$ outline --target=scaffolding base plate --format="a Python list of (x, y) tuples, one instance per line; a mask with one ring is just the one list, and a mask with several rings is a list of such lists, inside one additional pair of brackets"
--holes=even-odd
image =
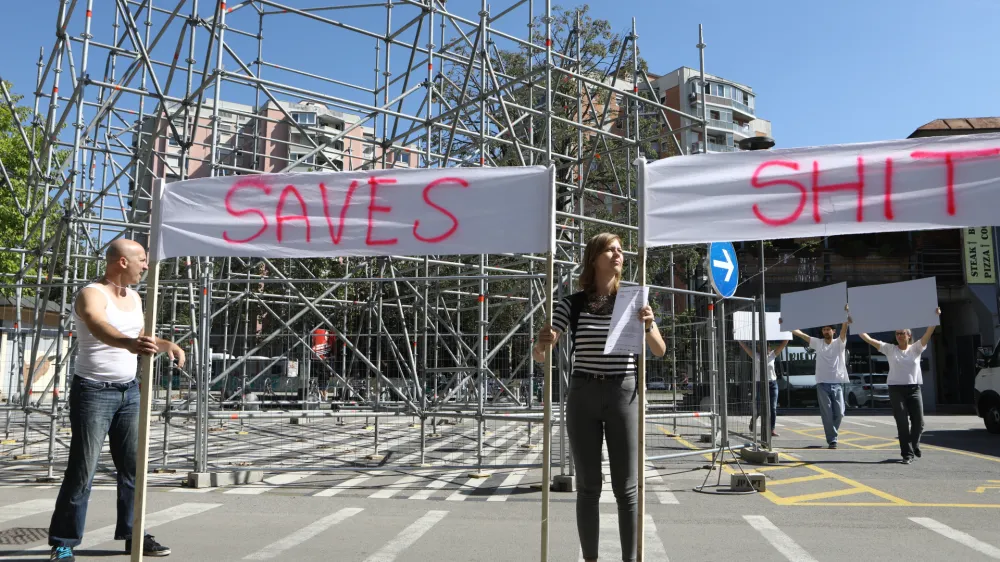
[(739, 450), (739, 457), (749, 463), (758, 464), (779, 464), (778, 454), (776, 452), (764, 450), (752, 450), (754, 449), (744, 447)]
[(558, 475), (553, 477), (551, 490), (561, 492), (573, 492), (575, 488), (575, 477), (568, 475)]
[(194, 488), (222, 487), (225, 486), (249, 484), (259, 482), (264, 479), (264, 471), (250, 470), (244, 471), (198, 473), (192, 472), (188, 474), (187, 487)]

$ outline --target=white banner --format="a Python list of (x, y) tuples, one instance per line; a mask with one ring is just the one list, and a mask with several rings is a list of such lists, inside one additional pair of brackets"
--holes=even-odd
[(847, 320), (848, 313), (845, 308), (848, 302), (847, 284), (842, 282), (837, 284), (791, 293), (785, 293), (781, 295), (781, 328), (789, 331), (795, 329), (801, 330), (830, 325), (839, 330), (840, 325)]
[[(738, 311), (733, 314), (733, 339), (739, 341), (753, 341), (755, 334), (759, 340), (760, 331), (759, 323), (759, 313), (747, 311)], [(767, 312), (765, 316), (765, 332), (768, 341), (777, 341), (792, 340), (793, 336), (790, 331), (782, 331), (779, 321), (781, 314), (777, 312)]]
[(853, 324), (849, 327), (851, 334), (884, 332), (907, 328), (916, 329), (939, 325), (939, 316), (935, 313), (938, 305), (936, 279), (932, 277), (909, 281), (871, 286), (853, 287), (848, 290), (848, 297)]
[(808, 237), (875, 232), (922, 230), (966, 226), (1000, 225), (1000, 134), (912, 139), (848, 145), (679, 156), (648, 163), (644, 170), (644, 246)]
[(158, 216), (159, 244), (154, 253), (158, 259), (181, 256), (249, 256), (298, 258), (332, 256), (489, 254), (494, 253), (545, 253), (549, 248), (553, 226), (550, 214), (551, 179), (548, 167), (415, 169), (274, 174), (195, 179), (163, 185)]

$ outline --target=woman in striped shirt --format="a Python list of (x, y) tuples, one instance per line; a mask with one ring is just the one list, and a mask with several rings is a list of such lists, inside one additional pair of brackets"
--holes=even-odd
[[(606, 437), (612, 485), (618, 507), (619, 531), (623, 562), (632, 562), (636, 557), (638, 446), (638, 405), (636, 384), (637, 362), (634, 354), (603, 354), (621, 275), (624, 258), (620, 240), (615, 234), (603, 233), (592, 237), (585, 248), (582, 272), (579, 279), (581, 292), (561, 300), (553, 310), (553, 324), (540, 330), (533, 352), (535, 361), (544, 362), (546, 348), (554, 345), (562, 333), (570, 332), (572, 368), (566, 410), (568, 435), (577, 472), (576, 481), (578, 491), (576, 508), (578, 532), (585, 562), (598, 560), (599, 528), (599, 502), (603, 481), (601, 462), (603, 441)], [(644, 323), (648, 348), (659, 358), (665, 353), (665, 344), (655, 324), (652, 310), (648, 305), (641, 308), (638, 320)], [(576, 329), (572, 330), (573, 302), (578, 302)]]

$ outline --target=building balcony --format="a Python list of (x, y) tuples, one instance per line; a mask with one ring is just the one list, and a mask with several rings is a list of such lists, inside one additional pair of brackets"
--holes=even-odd
[[(739, 148), (711, 142), (708, 142), (708, 152), (735, 152), (739, 151)], [(703, 146), (701, 142), (696, 142), (691, 144), (691, 154), (702, 153)]]
[[(714, 105), (731, 109), (749, 119), (756, 119), (755, 110), (747, 105), (728, 98), (725, 98), (709, 94), (704, 98), (708, 105)], [(698, 106), (701, 100), (702, 94), (696, 93), (690, 93), (688, 97), (690, 103), (694, 106)]]
[(708, 119), (708, 127), (730, 132), (731, 132), (744, 137), (750, 137), (755, 135), (755, 133), (749, 125), (741, 125), (737, 123), (713, 119)]

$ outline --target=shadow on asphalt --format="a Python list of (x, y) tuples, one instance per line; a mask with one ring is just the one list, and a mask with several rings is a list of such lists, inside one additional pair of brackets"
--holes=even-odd
[(984, 429), (948, 430), (929, 430), (922, 433), (921, 444), (938, 446), (1000, 458), (1000, 435), (991, 434)]

